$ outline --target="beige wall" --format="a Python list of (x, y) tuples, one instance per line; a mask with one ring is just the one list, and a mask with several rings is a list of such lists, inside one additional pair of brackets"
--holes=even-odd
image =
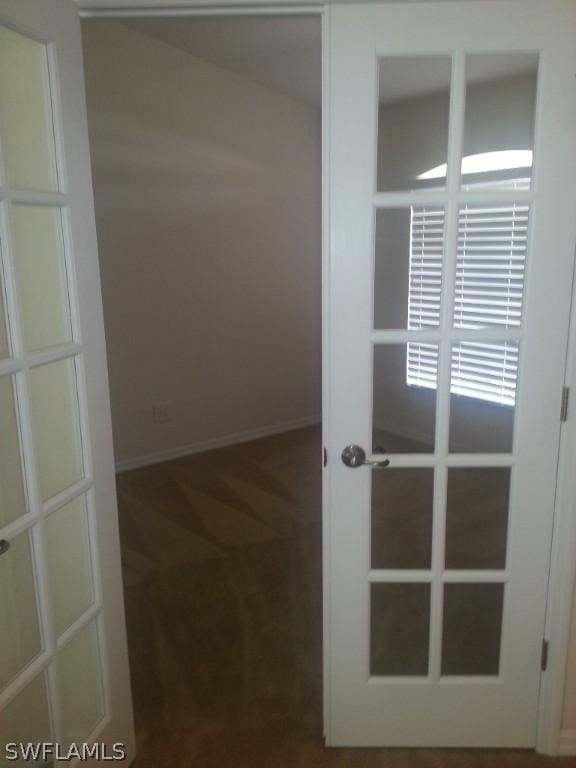
[[(116, 458), (120, 461), (232, 434), (314, 416), (320, 413), (320, 112), (111, 21), (89, 21), (83, 27), (92, 160), (109, 361)], [(170, 402), (172, 420), (164, 425), (152, 422), (152, 401)]]

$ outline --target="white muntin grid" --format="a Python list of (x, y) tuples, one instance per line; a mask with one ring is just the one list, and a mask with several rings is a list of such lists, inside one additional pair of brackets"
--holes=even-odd
[[(67, 188), (56, 47), (27, 30), (13, 29), (19, 33), (45, 46), (46, 64), (44, 68), (47, 127), (54, 146), (54, 173), (58, 191), (19, 189), (11, 186), (1, 134), (0, 141), (0, 286), (4, 303), (10, 357), (0, 361), (0, 377), (10, 377), (13, 387), (26, 507), (26, 513), (0, 529), (0, 539), (11, 541), (21, 535), (26, 535), (30, 546), (42, 649), (0, 692), (0, 710), (5, 709), (36, 677), (45, 676), (52, 740), (64, 743), (65, 726), (60, 720), (58, 680), (53, 661), (58, 653), (85, 628), (94, 623), (97, 646), (94, 651), (99, 667), (102, 708), (102, 716), (88, 739), (93, 740), (109, 721), (110, 701), (102, 609), (101, 581), (98, 562), (90, 446), (83, 354)], [(13, 204), (50, 207), (60, 213), (61, 241), (64, 258), (64, 286), (69, 305), (71, 337), (70, 342), (27, 353), (24, 343), (10, 224), (10, 209)], [(70, 360), (71, 389), (75, 396), (72, 406), (77, 430), (76, 443), (80, 455), (81, 479), (45, 501), (40, 496), (39, 471), (31, 418), (29, 383), (30, 371), (36, 366)], [(45, 529), (48, 516), (73, 500), (84, 497), (88, 534), (88, 553), (92, 587), (92, 601), (88, 609), (58, 636), (54, 624), (48, 585), (48, 571)]]
[[(381, 209), (408, 209), (412, 206), (436, 206), (444, 209), (444, 245), (439, 325), (437, 329), (413, 330), (386, 329), (371, 330), (370, 339), (374, 351), (377, 345), (407, 344), (411, 342), (438, 344), (438, 366), (437, 377), (434, 451), (426, 454), (390, 454), (391, 464), (394, 468), (430, 467), (434, 470), (432, 545), (431, 569), (368, 569), (368, 583), (430, 583), (430, 610), (428, 674), (411, 676), (376, 676), (367, 671), (367, 679), (371, 685), (426, 682), (446, 685), (463, 683), (498, 684), (504, 675), (505, 656), (502, 651), (506, 644), (507, 631), (507, 585), (511, 577), (507, 568), (496, 570), (445, 570), (445, 545), (448, 469), (452, 467), (509, 467), (511, 471), (506, 552), (507, 564), (516, 522), (514, 469), (517, 459), (516, 429), (511, 453), (449, 453), (450, 386), (452, 346), (460, 341), (493, 342), (514, 342), (519, 345), (520, 353), (516, 395), (515, 420), (519, 419), (522, 400), (522, 342), (525, 337), (524, 327), (464, 329), (454, 327), (453, 320), (459, 215), (462, 204), (488, 204), (520, 203), (529, 206), (532, 218), (536, 179), (533, 172), (531, 189), (464, 189), (461, 183), (466, 93), (466, 50), (454, 50), (451, 55), (451, 72), (447, 175), (445, 189), (426, 189), (402, 192), (378, 192), (375, 176), (373, 197), (374, 215)], [(446, 583), (502, 584), (504, 589), (498, 675), (482, 676), (442, 676), (443, 592)], [(528, 255), (525, 279), (525, 293), (530, 269), (530, 259)], [(369, 403), (371, 421), (374, 396), (372, 392)], [(531, 225), (528, 234), (528, 254), (530, 254)], [(384, 455), (375, 454), (374, 459), (384, 459)], [(369, 379), (373, 388), (373, 373)], [(427, 55), (425, 51), (414, 55)], [(380, 59), (376, 59), (377, 72)]]

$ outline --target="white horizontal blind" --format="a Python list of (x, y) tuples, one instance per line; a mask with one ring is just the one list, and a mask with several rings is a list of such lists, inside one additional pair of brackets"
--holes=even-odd
[(408, 314), (408, 329), (437, 328), (439, 324), (444, 242), (444, 209), (436, 207), (411, 207), (411, 214)]
[[(454, 327), (464, 329), (516, 327), (521, 324), (529, 210), (526, 204), (465, 205), (460, 208), (454, 304)], [(442, 208), (412, 207), (408, 322), (410, 330), (438, 327), (440, 314), (444, 213)], [(514, 406), (518, 361), (518, 345), (510, 342), (478, 343), (461, 342), (453, 348), (451, 367), (451, 393)], [(435, 345), (409, 343), (407, 358), (407, 384), (436, 389), (437, 381), (437, 349)], [(516, 180), (515, 188), (526, 188), (527, 180)]]
[(510, 342), (484, 343), (476, 343), (460, 342), (452, 348), (451, 373), (451, 393), (505, 405), (514, 405), (518, 364), (518, 345)]
[(527, 205), (510, 204), (495, 206), (465, 206), (460, 209), (455, 293), (454, 326), (460, 328), (505, 327), (519, 326), (521, 321), (529, 209)]

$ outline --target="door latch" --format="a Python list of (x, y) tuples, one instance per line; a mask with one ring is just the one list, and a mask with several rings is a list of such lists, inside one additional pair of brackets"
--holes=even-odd
[(390, 463), (389, 459), (385, 459), (380, 461), (371, 460), (367, 459), (366, 452), (361, 446), (355, 445), (349, 445), (343, 449), (341, 456), (343, 463), (350, 468), (355, 468), (366, 465), (375, 468), (386, 468)]

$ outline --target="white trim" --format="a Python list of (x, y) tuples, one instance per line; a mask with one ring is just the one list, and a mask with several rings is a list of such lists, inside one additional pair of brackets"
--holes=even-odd
[(559, 756), (576, 756), (576, 729), (562, 731), (560, 734), (558, 753)]
[(301, 0), (301, 2), (279, 2), (264, 0), (258, 2), (246, 3), (236, 0), (221, 3), (199, 2), (192, 0), (188, 2), (169, 2), (164, 4), (160, 2), (131, 2), (111, 0), (76, 0), (81, 18), (120, 18), (133, 17), (164, 18), (206, 16), (214, 17), (223, 16), (282, 15), (300, 15), (321, 14), (324, 4), (315, 0)]
[(321, 15), (321, 6), (308, 6), (274, 7), (205, 9), (201, 8), (192, 8), (169, 11), (145, 10), (79, 10), (79, 15), (82, 19), (101, 18), (115, 19), (132, 18), (148, 18), (153, 19), (199, 17), (208, 17), (213, 18), (222, 17), (271, 16), (302, 16)]
[[(321, 16), (321, 124), (322, 131), (321, 164), (321, 195), (322, 305), (322, 431), (323, 451), (327, 450), (326, 446), (330, 444), (329, 430), (331, 402), (330, 377), (330, 305), (331, 283), (330, 212), (330, 33), (330, 7), (324, 6)], [(330, 730), (331, 717), (330, 672), (329, 662), (331, 653), (330, 636), (330, 589), (331, 579), (329, 557), (331, 499), (330, 494), (330, 477), (332, 463), (326, 452), (327, 461), (322, 473), (322, 618), (323, 625), (322, 642), (323, 694), (322, 710), (323, 736), (325, 743)]]
[[(563, 744), (562, 726), (564, 703), (564, 694), (570, 647), (571, 622), (575, 592), (574, 585), (576, 574), (576, 472), (576, 424), (574, 404), (569, 402), (567, 420), (561, 430), (552, 545), (551, 551), (545, 635), (549, 642), (550, 651), (547, 671), (542, 673), (538, 715), (536, 748), (538, 752), (551, 755), (559, 755)], [(576, 281), (573, 281), (572, 303), (566, 365), (565, 385), (572, 388), (572, 400), (576, 395)]]
[(276, 435), (319, 424), (321, 423), (321, 415), (316, 415), (279, 423), (196, 442), (175, 448), (154, 452), (130, 459), (121, 460), (116, 463), (116, 472), (120, 473), (186, 456), (235, 445)]
[(153, 10), (163, 15), (177, 10), (196, 9), (201, 9), (211, 13), (223, 9), (229, 9), (243, 11), (249, 9), (257, 9), (262, 13), (268, 8), (291, 8), (301, 6), (305, 7), (323, 5), (326, 0), (285, 0), (74, 0), (80, 9), (99, 9), (122, 10)]
[[(291, 0), (227, 0), (75, 0), (83, 16), (88, 16), (102, 12), (126, 11), (141, 15), (148, 13), (159, 16), (184, 15), (189, 10), (197, 10), (208, 15), (217, 15), (221, 13), (238, 13), (255, 12), (264, 13), (280, 11), (294, 12), (301, 7), (305, 12), (310, 8), (324, 8), (333, 5), (357, 2), (354, 0), (299, 0), (295, 2)], [(368, 3), (393, 2), (399, 0), (363, 0)], [(429, 3), (434, 0), (422, 0)]]

